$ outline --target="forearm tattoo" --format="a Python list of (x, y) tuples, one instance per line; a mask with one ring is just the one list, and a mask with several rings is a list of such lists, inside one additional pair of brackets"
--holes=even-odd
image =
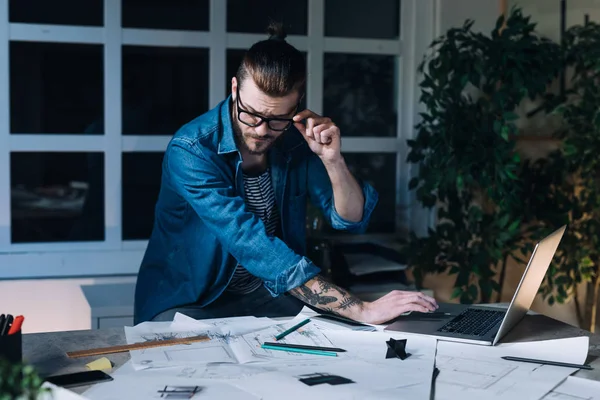
[(317, 276), (302, 285), (291, 290), (290, 293), (304, 302), (325, 311), (331, 312), (337, 314), (346, 316), (356, 309), (361, 309), (363, 305), (362, 301), (353, 295), (341, 288), (331, 283), (319, 276)]

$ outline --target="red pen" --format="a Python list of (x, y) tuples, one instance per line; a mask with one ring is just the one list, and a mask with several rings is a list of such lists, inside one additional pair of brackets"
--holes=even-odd
[(16, 317), (15, 318), (11, 327), (8, 333), (8, 335), (10, 335), (19, 332), (21, 329), (22, 324), (24, 320), (24, 316), (20, 315)]

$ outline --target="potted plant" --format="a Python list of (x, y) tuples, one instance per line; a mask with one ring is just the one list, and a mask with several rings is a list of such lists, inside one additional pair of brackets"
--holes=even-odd
[(425, 106), (415, 139), (408, 142), (410, 149), (407, 162), (418, 165), (418, 175), (411, 180), (409, 188), (416, 191), (416, 198), (425, 207), (437, 209), (437, 223), (424, 238), (411, 234), (405, 248), (409, 266), (413, 268), (418, 287), (426, 274), (444, 272), (456, 276), (452, 296), (464, 303), (490, 302), (493, 291), (499, 291), (498, 268), (523, 244), (523, 225), (529, 224), (534, 217), (524, 199), (523, 174), (531, 170), (515, 150), (519, 132), (515, 121), (520, 117), (514, 112), (526, 98), (533, 99), (546, 95), (549, 83), (558, 76), (562, 65), (561, 49), (559, 45), (535, 34), (535, 24), (517, 8), (513, 8), (507, 18), (500, 17), (490, 36), (472, 31), (473, 21), (468, 20), (462, 27), (451, 29), (431, 44), (430, 53), (418, 68), (422, 74), (420, 102)]
[(50, 390), (46, 388), (42, 388), (43, 381), (32, 366), (25, 364), (16, 364), (7, 362), (4, 358), (0, 358), (0, 400), (11, 400), (15, 399), (24, 400), (37, 400), (44, 394), (49, 392)]
[[(579, 325), (594, 332), (598, 325), (598, 309), (600, 298), (600, 161), (598, 155), (600, 151), (600, 23), (587, 22), (586, 24), (573, 26), (565, 32), (563, 43), (567, 74), (571, 76), (566, 85), (565, 101), (554, 111), (563, 118), (563, 127), (556, 134), (561, 144), (560, 149), (552, 155), (545, 164), (543, 175), (552, 185), (548, 185), (546, 198), (552, 200), (537, 206), (539, 226), (551, 228), (566, 221), (569, 225), (542, 287), (542, 294), (549, 304), (562, 303), (574, 300)], [(579, 296), (581, 287), (585, 289), (585, 296), (582, 303)]]

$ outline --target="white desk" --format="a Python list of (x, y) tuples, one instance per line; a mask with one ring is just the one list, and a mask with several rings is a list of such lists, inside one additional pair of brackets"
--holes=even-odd
[(121, 328), (134, 325), (134, 299), (135, 283), (119, 283), (117, 284), (108, 284), (82, 285), (81, 288), (88, 303), (91, 309), (91, 329)]

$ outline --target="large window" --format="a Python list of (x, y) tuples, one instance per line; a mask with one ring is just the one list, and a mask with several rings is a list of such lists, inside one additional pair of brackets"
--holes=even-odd
[(409, 197), (406, 188), (410, 171), (405, 167), (406, 139), (413, 136), (416, 96), (417, 32), (432, 30), (433, 16), (418, 22), (418, 18), (432, 10), (431, 2), (418, 0), (302, 0), (291, 2), (268, 0), (85, 0), (0, 0), (0, 61), (0, 92), (0, 278), (15, 277), (118, 274), (135, 274), (152, 229), (155, 202), (159, 193), (163, 153), (171, 136), (183, 124), (220, 103), (229, 93), (230, 81), (246, 49), (266, 36), (265, 29), (270, 20), (282, 20), (289, 34), (289, 41), (305, 54), (308, 68), (306, 107), (332, 118), (341, 128), (345, 159), (356, 176), (373, 184), (381, 195), (369, 232), (391, 234), (407, 225)]

